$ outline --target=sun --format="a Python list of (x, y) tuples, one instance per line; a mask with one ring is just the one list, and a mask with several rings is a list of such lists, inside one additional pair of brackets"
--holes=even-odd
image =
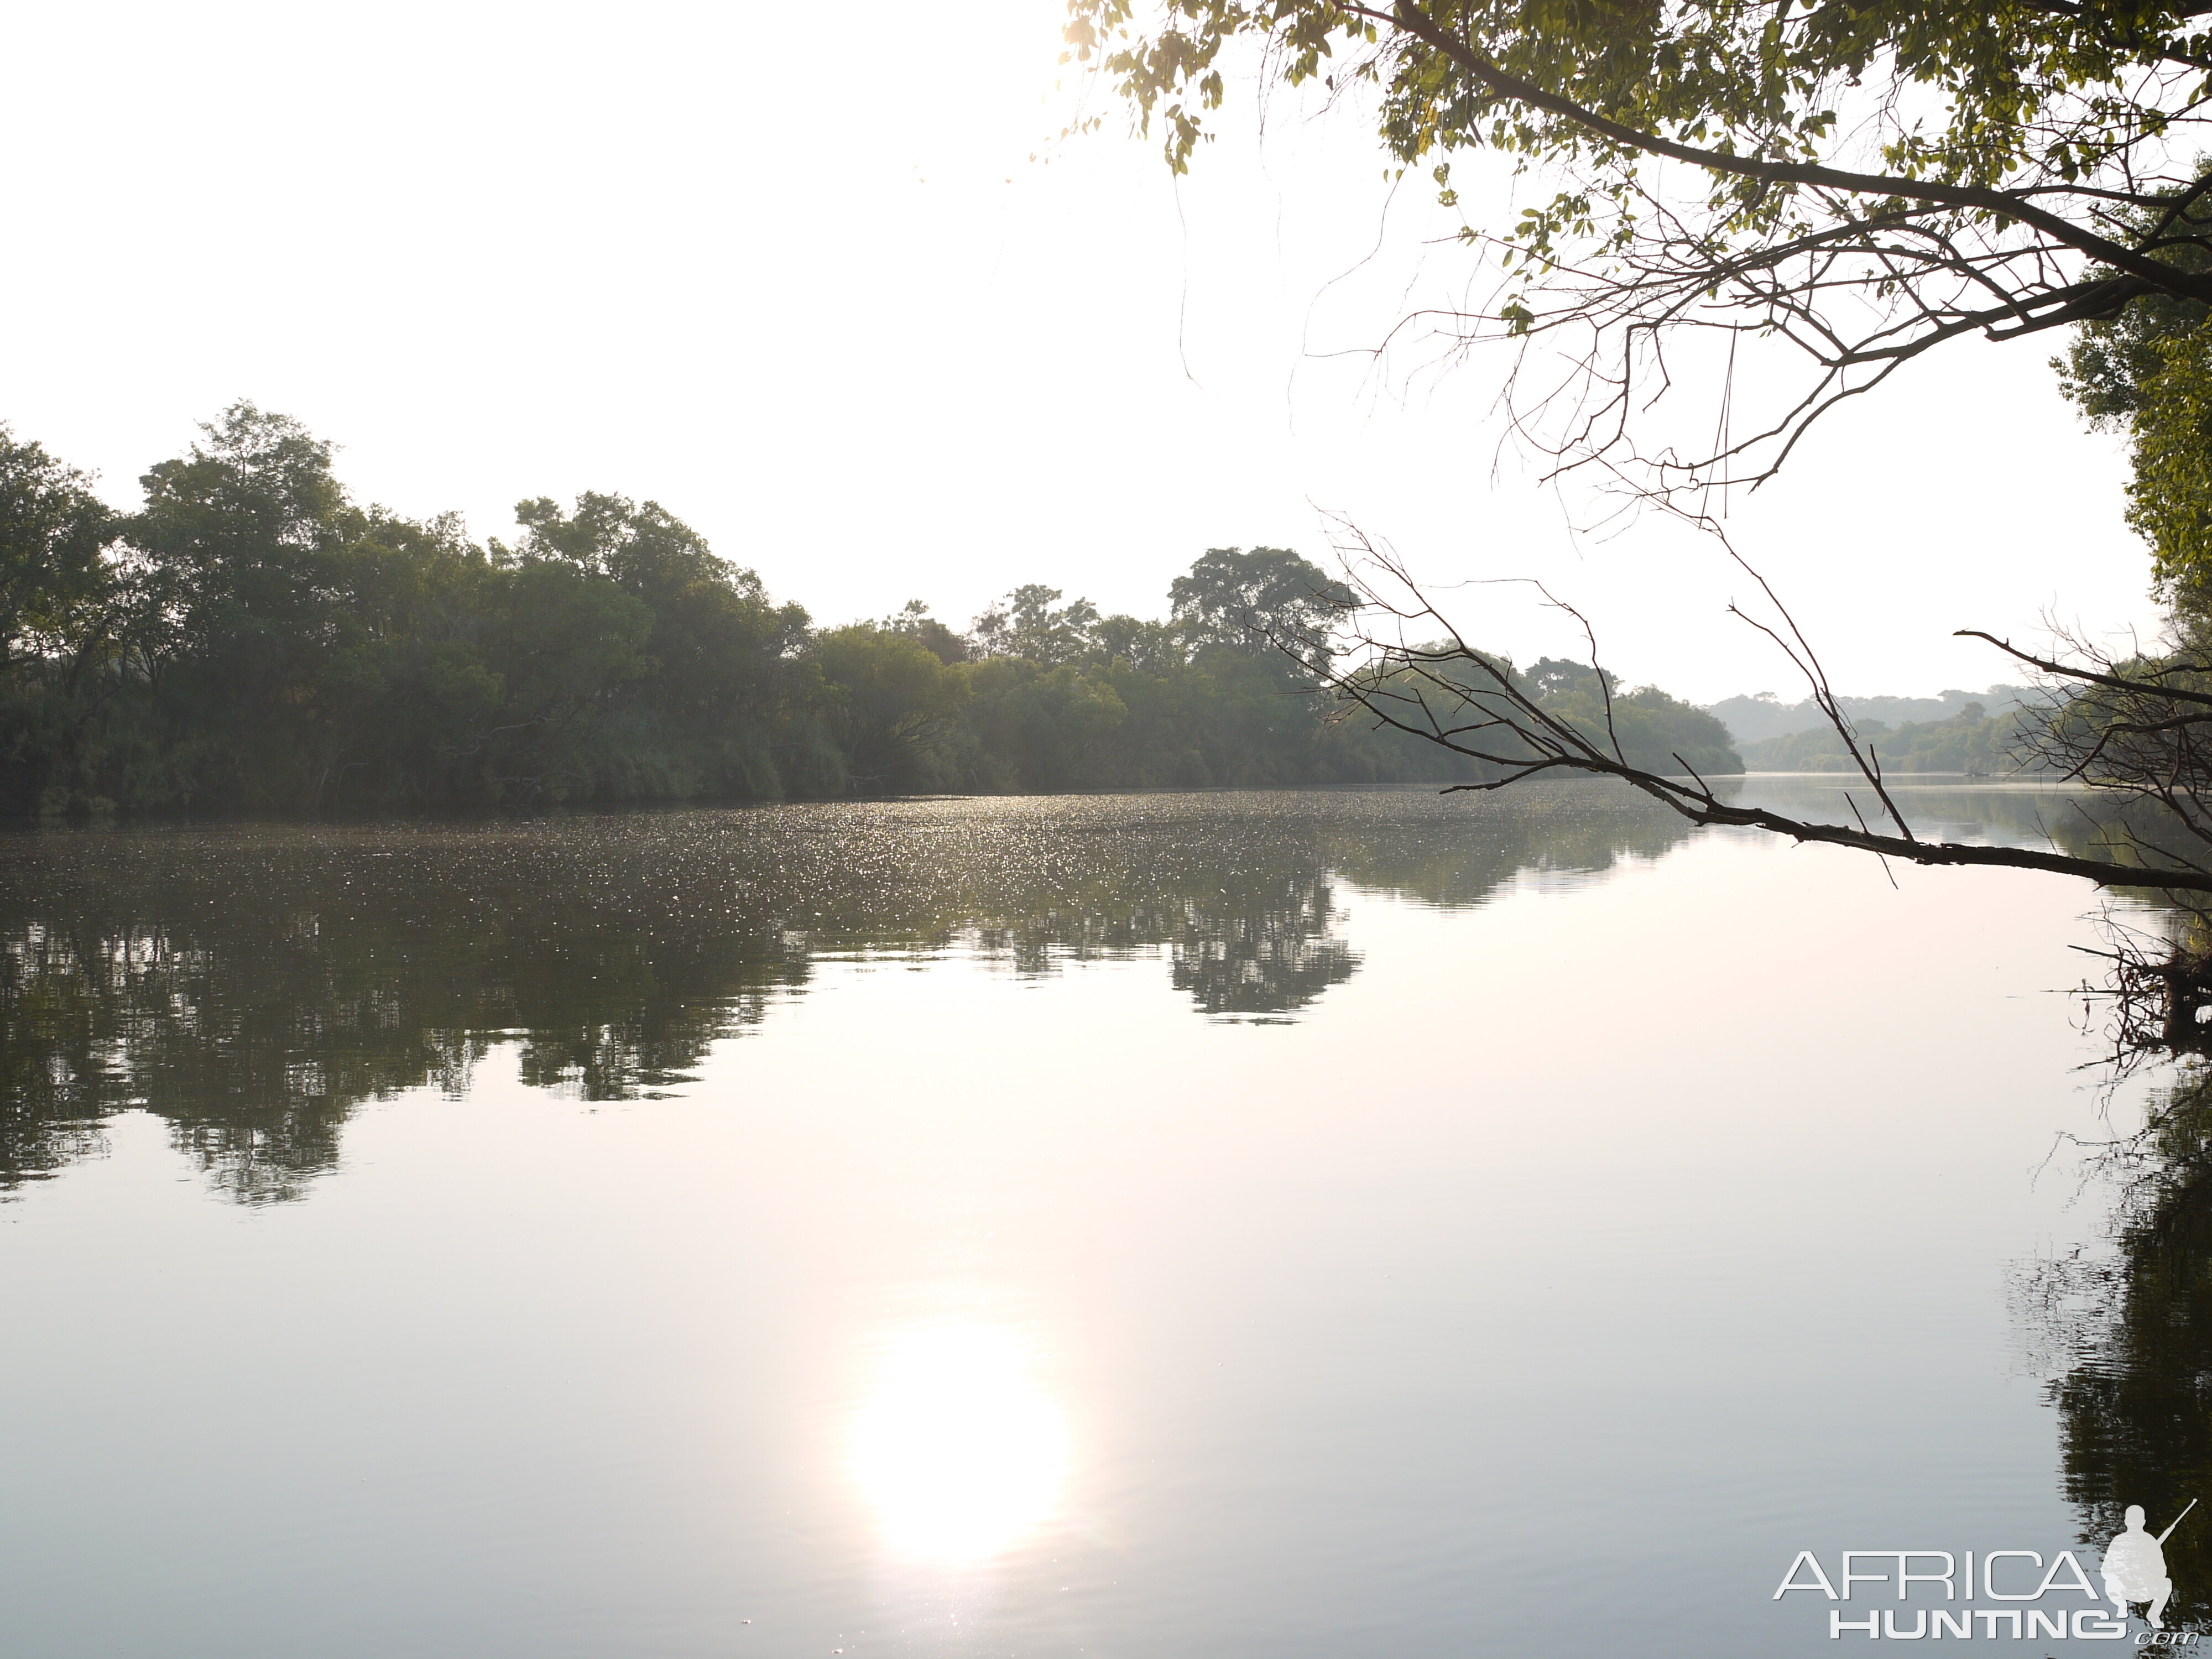
[(1011, 1330), (978, 1322), (935, 1324), (904, 1334), (890, 1343), (878, 1389), (854, 1425), (852, 1464), (860, 1486), (877, 1510), (888, 1542), (907, 1553), (948, 1559), (975, 1559), (998, 1553), (1049, 1514), (1058, 1497), (1067, 1460), (1064, 1416), (1030, 1379), (1027, 1346)]

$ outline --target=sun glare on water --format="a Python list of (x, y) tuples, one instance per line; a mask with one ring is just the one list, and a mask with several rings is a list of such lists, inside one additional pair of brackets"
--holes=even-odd
[(950, 1560), (979, 1559), (1002, 1549), (1049, 1513), (1057, 1497), (1066, 1465), (1066, 1437), (1063, 1415), (1030, 1381), (1026, 1346), (1011, 1331), (988, 1324), (964, 1322), (932, 1326), (896, 1338), (889, 1347), (878, 1391), (855, 1425), (854, 1469), (894, 1547)]

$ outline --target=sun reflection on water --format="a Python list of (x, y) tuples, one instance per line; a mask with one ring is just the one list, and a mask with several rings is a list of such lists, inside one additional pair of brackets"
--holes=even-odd
[(942, 1559), (975, 1559), (1002, 1549), (1051, 1512), (1066, 1464), (1066, 1431), (1061, 1413), (1031, 1382), (1027, 1346), (1012, 1331), (984, 1322), (940, 1323), (905, 1333), (890, 1343), (877, 1392), (854, 1426), (853, 1468), (890, 1542), (901, 1550)]

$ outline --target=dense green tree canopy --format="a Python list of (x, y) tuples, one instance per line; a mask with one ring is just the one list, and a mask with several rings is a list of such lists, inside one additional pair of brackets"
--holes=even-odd
[[(821, 630), (662, 506), (605, 493), (520, 502), (516, 544), (472, 543), (457, 517), (416, 521), (352, 501), (332, 470), (332, 448), (289, 418), (237, 404), (183, 455), (149, 469), (139, 512), (112, 514), (77, 472), (12, 437), (0, 449), (0, 575), (13, 629), (0, 661), (0, 812), (137, 810), (301, 811), (599, 800), (1464, 779), (1468, 763), (1354, 720), (1295, 673), (1275, 638), (1304, 639), (1327, 611), (1320, 572), (1286, 550), (1209, 550), (1175, 586), (1169, 620), (1109, 617), (1044, 583), (1022, 584), (960, 634), (915, 600), (890, 619)], [(1674, 706), (1674, 743), (1696, 744), (1697, 714)]]
[[(2154, 584), (2160, 596), (2197, 626), (2212, 604), (2212, 336), (2204, 301), (2155, 294), (2142, 297), (2115, 315), (2083, 324), (2058, 368), (2063, 388), (2094, 428), (2122, 434), (2129, 440), (2134, 473), (2129, 488), (2128, 520), (2153, 552)], [(2195, 270), (2212, 270), (2212, 257), (2199, 246), (2172, 248), (2168, 257)]]
[(1283, 659), (1326, 668), (1331, 661), (1330, 635), (1333, 624), (1353, 599), (1349, 590), (1292, 550), (1273, 547), (1210, 549), (1169, 589), (1173, 619), (1191, 642), (1228, 646), (1254, 655), (1292, 653)]
[(981, 656), (1005, 656), (1053, 666), (1077, 660), (1088, 647), (1091, 631), (1100, 617), (1096, 606), (1080, 597), (1061, 606), (1054, 604), (1064, 597), (1060, 590), (1035, 582), (1018, 586), (975, 619), (972, 632), (974, 654)]
[(967, 698), (967, 684), (962, 675), (914, 635), (863, 623), (826, 631), (815, 640), (812, 653), (825, 681), (823, 718), (853, 780), (871, 793), (927, 787), (933, 781), (933, 747)]
[(9, 663), (23, 650), (52, 649), (81, 629), (81, 612), (100, 592), (100, 558), (112, 533), (112, 515), (92, 489), (89, 478), (52, 457), (36, 442), (19, 441), (0, 425), (0, 664)]

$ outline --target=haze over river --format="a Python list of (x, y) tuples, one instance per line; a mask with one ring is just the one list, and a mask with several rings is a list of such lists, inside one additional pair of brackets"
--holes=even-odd
[[(1824, 1595), (1774, 1593), (1799, 1552), (2019, 1550), (2093, 1558), (2112, 1529), (2096, 1447), (2126, 1438), (2124, 1402), (2092, 1424), (2082, 1391), (2131, 1383), (2096, 1333), (2127, 1291), (2112, 1244), (2116, 1188), (2060, 1138), (2107, 1136), (2076, 987), (2100, 939), (2084, 884), (2018, 872), (1893, 870), (1850, 854), (1689, 827), (1603, 784), (1559, 784), (1498, 796), (1300, 792), (933, 800), (428, 823), (35, 831), (0, 837), (5, 1087), (0, 1212), (0, 1650), (17, 1659), (388, 1659), (392, 1656), (1062, 1656), (1678, 1655), (1717, 1659), (1834, 1652)], [(1904, 788), (1922, 831), (2026, 839), (2063, 798), (2025, 789)], [(2120, 1652), (2119, 1640), (2015, 1641), (1988, 1626), (2000, 1652)], [(1827, 785), (1750, 779), (1741, 787), (1846, 812)]]

